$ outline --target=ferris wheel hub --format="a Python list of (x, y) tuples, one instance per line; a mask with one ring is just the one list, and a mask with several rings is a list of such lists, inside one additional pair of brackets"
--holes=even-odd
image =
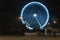
[(35, 17), (37, 17), (37, 14), (35, 13), (32, 15)]

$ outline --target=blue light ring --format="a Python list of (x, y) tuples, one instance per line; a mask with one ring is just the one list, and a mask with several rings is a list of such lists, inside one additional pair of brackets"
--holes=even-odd
[[(47, 8), (46, 7), (46, 6), (39, 2), (31, 2), (27, 4), (23, 7), (23, 8), (21, 12), (21, 15), (22, 19), (21, 20), (24, 25), (23, 14), (24, 10), (31, 4), (36, 3), (40, 5), (46, 10), (47, 14), (47, 19), (43, 26), (40, 27), (40, 29), (41, 29), (46, 26), (49, 20), (49, 13)], [(30, 27), (29, 27), (26, 25), (26, 27), (32, 30), (34, 29)]]

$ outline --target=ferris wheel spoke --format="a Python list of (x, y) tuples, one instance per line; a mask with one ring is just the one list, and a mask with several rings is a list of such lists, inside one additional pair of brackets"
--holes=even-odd
[(36, 17), (36, 20), (40, 26), (41, 28), (41, 25), (38, 19)]
[(34, 17), (30, 23), (31, 26), (31, 22), (32, 24)]

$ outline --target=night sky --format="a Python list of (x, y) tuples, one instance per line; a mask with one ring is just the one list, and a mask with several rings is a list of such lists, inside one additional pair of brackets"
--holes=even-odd
[(5, 16), (17, 17), (18, 15), (21, 16), (19, 15), (21, 11), (24, 6), (25, 5), (30, 2), (33, 1), (37, 1), (43, 3), (45, 6), (46, 4), (46, 6), (48, 9), (51, 17), (52, 14), (52, 16), (56, 16), (56, 17), (60, 18), (59, 14), (60, 16), (60, 1), (58, 0), (0, 0), (0, 16), (6, 17)]
[(47, 9), (48, 8), (50, 16), (50, 19), (54, 18), (53, 17), (58, 19), (59, 21), (60, 19), (60, 1), (58, 0), (0, 0), (0, 26), (2, 27), (3, 26), (7, 26), (7, 27), (12, 25), (13, 24), (17, 23), (17, 17), (19, 17), (21, 13), (21, 11), (24, 6), (25, 5), (30, 2), (35, 1), (37, 1), (43, 3), (45, 6), (46, 4)]
[(48, 9), (51, 17), (51, 14), (53, 16), (60, 17), (59, 14), (60, 16), (60, 1), (58, 0), (25, 0), (27, 1), (20, 0), (20, 5), (22, 9), (23, 7), (23, 6), (29, 2), (33, 1), (37, 1), (43, 3), (45, 6), (46, 4), (46, 6)]

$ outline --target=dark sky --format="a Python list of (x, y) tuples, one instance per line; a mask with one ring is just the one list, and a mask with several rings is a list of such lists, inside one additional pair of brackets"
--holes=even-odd
[(50, 14), (50, 18), (54, 17), (58, 17), (56, 18), (60, 19), (60, 1), (58, 0), (0, 0), (0, 23), (3, 19), (4, 23), (5, 21), (8, 22), (5, 20), (11, 20), (19, 16), (20, 16), (22, 8), (23, 8), (23, 6), (30, 2), (35, 1), (37, 1), (43, 3), (45, 6), (46, 4), (46, 6), (48, 9)]
[(23, 6), (32, 1), (37, 1), (42, 3), (46, 5), (46, 6), (49, 10), (49, 13), (54, 16), (60, 17), (59, 14), (60, 16), (60, 1), (58, 0), (0, 0), (0, 16), (3, 16), (1, 15), (6, 16), (6, 15), (9, 16), (7, 15), (15, 17), (19, 15), (21, 11), (21, 10), (23, 7)]
[(33, 1), (37, 1), (42, 3), (45, 4), (49, 11), (50, 15), (50, 16), (60, 18), (60, 1), (58, 0), (27, 0), (23, 1), (25, 0), (20, 0), (20, 5), (22, 9), (23, 7), (23, 6), (29, 2)]

